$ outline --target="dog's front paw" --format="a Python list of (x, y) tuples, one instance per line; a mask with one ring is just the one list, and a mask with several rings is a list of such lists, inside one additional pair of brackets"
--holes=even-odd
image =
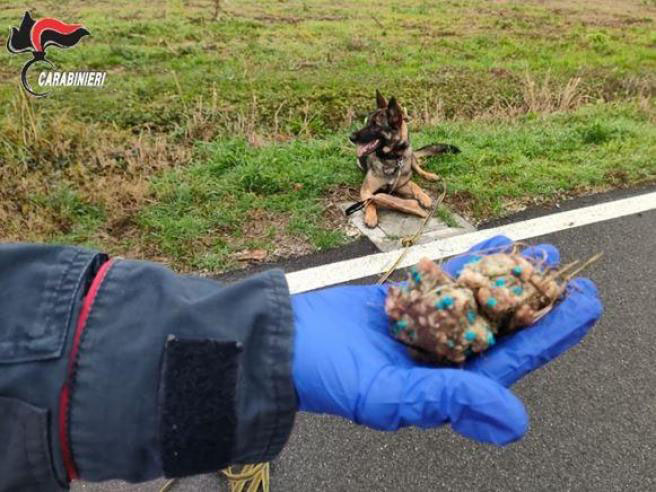
[(419, 202), (422, 207), (427, 209), (431, 208), (432, 204), (432, 199), (427, 194), (423, 193), (417, 197), (417, 198)]
[(364, 222), (367, 227), (371, 228), (375, 228), (378, 223), (378, 218), (376, 208), (370, 205), (365, 208), (364, 218)]

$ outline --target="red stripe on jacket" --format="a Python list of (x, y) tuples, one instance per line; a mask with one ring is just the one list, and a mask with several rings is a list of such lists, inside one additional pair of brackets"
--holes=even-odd
[(69, 416), (70, 412), (70, 400), (72, 395), (74, 379), (81, 339), (83, 333), (91, 310), (96, 297), (102, 283), (113, 263), (112, 259), (103, 264), (92, 281), (90, 288), (84, 299), (76, 327), (71, 351), (69, 355), (67, 370), (67, 378), (60, 392), (59, 401), (59, 433), (62, 455), (68, 481), (79, 478), (78, 471), (73, 456), (70, 440)]

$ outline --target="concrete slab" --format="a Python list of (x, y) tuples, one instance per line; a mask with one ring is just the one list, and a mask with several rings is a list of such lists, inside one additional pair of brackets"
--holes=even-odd
[[(379, 208), (378, 213), (380, 222), (376, 228), (369, 228), (364, 223), (364, 215), (362, 209), (348, 217), (350, 224), (371, 240), (379, 250), (385, 252), (402, 249), (401, 238), (414, 235), (425, 219), (391, 210)], [(451, 218), (449, 225), (436, 215), (430, 219), (416, 245), (469, 232), (476, 231), (475, 227), (460, 216), (442, 205), (442, 208)], [(347, 202), (339, 205), (343, 211), (353, 203)]]

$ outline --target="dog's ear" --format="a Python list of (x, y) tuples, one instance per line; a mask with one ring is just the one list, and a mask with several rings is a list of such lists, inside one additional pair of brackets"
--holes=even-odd
[(377, 108), (380, 109), (385, 109), (387, 106), (387, 102), (378, 89), (376, 91), (376, 98)]
[(392, 128), (398, 129), (401, 127), (403, 120), (403, 113), (402, 109), (394, 97), (392, 97), (389, 102), (387, 109), (388, 122)]

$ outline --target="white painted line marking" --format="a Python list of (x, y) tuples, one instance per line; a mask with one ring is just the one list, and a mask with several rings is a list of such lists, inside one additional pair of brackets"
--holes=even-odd
[[(630, 215), (656, 208), (656, 191), (624, 199), (599, 204), (488, 229), (482, 230), (411, 247), (398, 268), (407, 267), (417, 263), (423, 256), (436, 260), (466, 252), (472, 245), (496, 235), (505, 235), (513, 240), (517, 241)], [(402, 251), (397, 250), (385, 253), (380, 253), (324, 265), (286, 274), (290, 293), (298, 293), (383, 273), (386, 269), (390, 267)]]

